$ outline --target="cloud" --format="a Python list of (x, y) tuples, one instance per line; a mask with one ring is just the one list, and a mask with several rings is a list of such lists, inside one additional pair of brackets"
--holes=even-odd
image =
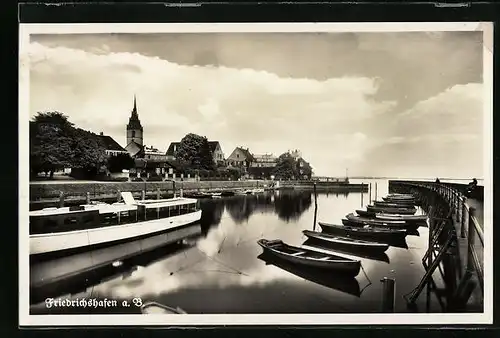
[[(248, 146), (254, 153), (272, 152), (278, 154), (290, 149), (302, 149), (305, 156), (319, 172), (327, 175), (333, 164), (343, 168), (350, 163), (341, 162), (354, 160), (362, 154), (358, 146), (368, 142), (363, 136), (366, 118), (389, 110), (395, 103), (375, 101), (372, 97), (377, 91), (379, 82), (375, 78), (347, 76), (323, 80), (283, 77), (270, 72), (225, 67), (180, 65), (158, 58), (130, 52), (105, 53), (106, 47), (101, 48), (98, 54), (73, 48), (46, 46), (35, 42), (30, 45), (29, 54), (31, 83), (30, 112), (57, 110), (64, 112), (76, 126), (111, 135), (125, 147), (125, 126), (130, 115), (133, 95), (137, 95), (138, 112), (144, 128), (145, 142), (166, 151), (170, 142), (179, 140), (188, 132), (195, 132), (221, 142), (227, 157), (236, 145)], [(325, 151), (334, 153), (337, 163), (325, 155)]]
[(374, 143), (374, 147), (368, 152), (369, 156), (364, 161), (364, 165), (372, 168), (374, 175), (431, 177), (435, 176), (465, 178), (473, 176), (483, 177), (483, 85), (478, 83), (471, 83), (464, 85), (457, 85), (449, 88), (435, 96), (419, 102), (414, 106), (391, 120), (384, 136), (377, 139)]

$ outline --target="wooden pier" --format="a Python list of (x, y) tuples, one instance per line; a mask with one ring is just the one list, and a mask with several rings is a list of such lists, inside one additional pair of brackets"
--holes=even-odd
[[(434, 291), (444, 311), (453, 312), (482, 311), (484, 293), (484, 272), (483, 259), (484, 245), (483, 232), (482, 187), (476, 190), (473, 199), (465, 195), (466, 185), (415, 181), (389, 181), (389, 191), (395, 193), (410, 193), (414, 195), (422, 208), (429, 216), (429, 241), (428, 250), (422, 260), (426, 272), (419, 284), (405, 297), (409, 306), (413, 306), (426, 286), (429, 298), (430, 291)], [(446, 286), (445, 289), (438, 289), (433, 276), (437, 269), (440, 273)]]

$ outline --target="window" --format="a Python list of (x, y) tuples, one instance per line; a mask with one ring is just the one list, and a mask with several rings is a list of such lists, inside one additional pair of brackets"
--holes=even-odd
[(135, 137), (135, 130), (132, 130), (132, 137)]

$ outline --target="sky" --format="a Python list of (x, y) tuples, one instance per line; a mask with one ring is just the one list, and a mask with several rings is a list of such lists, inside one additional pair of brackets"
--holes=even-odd
[(247, 147), (254, 154), (272, 153), (276, 155), (298, 148), (318, 176), (343, 176), (348, 168), (350, 176), (483, 178), (483, 79), (482, 32), (290, 33), (244, 33), (70, 34), (31, 35), (30, 49), (22, 52), (21, 59), (30, 63), (30, 116), (46, 111), (61, 111), (78, 127), (111, 136), (126, 147), (126, 127), (136, 94), (139, 117), (144, 128), (144, 144), (166, 151), (171, 142), (178, 141), (188, 133), (197, 133), (220, 143), (227, 158), (236, 146)]

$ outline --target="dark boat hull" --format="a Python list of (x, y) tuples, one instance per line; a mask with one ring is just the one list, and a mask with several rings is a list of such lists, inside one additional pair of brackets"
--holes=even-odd
[[(268, 254), (273, 255), (279, 258), (298, 265), (327, 270), (334, 270), (343, 274), (355, 276), (359, 273), (361, 266), (360, 261), (345, 258), (313, 251), (306, 249), (294, 247), (283, 243), (283, 247), (273, 247), (268, 244), (266, 240), (261, 239), (257, 242), (263, 249), (264, 252)], [(307, 252), (307, 256), (295, 256), (284, 251), (291, 248), (291, 251)], [(333, 261), (317, 259), (312, 259), (310, 258), (316, 255), (317, 257), (328, 256), (337, 258), (337, 260)]]
[(416, 208), (408, 209), (410, 208), (399, 208), (385, 207), (381, 207), (367, 206), (367, 211), (378, 213), (398, 214), (405, 215), (414, 215), (416, 212)]
[(310, 239), (314, 239), (326, 243), (332, 244), (336, 246), (352, 248), (357, 250), (366, 251), (384, 252), (390, 247), (386, 244), (353, 239), (348, 237), (335, 236), (331, 236), (327, 234), (319, 232), (304, 230), (303, 233)]
[(368, 225), (395, 228), (403, 228), (408, 226), (407, 221), (395, 220), (386, 220), (375, 218), (371, 218), (356, 216), (353, 214), (346, 215), (346, 219), (349, 223), (361, 225), (361, 226)]
[(383, 201), (385, 202), (378, 201), (374, 201), (373, 204), (378, 207), (386, 207), (405, 208), (411, 208), (415, 206), (415, 203), (413, 202), (389, 202)]
[[(352, 256), (355, 256), (371, 260), (382, 261), (380, 262), (390, 263), (389, 257), (386, 253), (379, 250), (366, 250), (362, 248), (355, 248), (357, 247), (339, 245), (337, 244), (316, 239), (311, 237), (306, 240), (303, 244), (309, 246), (318, 248), (326, 250), (331, 250)], [(386, 244), (384, 245), (390, 246), (390, 244), (382, 241), (374, 243)], [(351, 238), (355, 239), (354, 237)]]
[(406, 229), (393, 229), (377, 227), (370, 226), (369, 228), (362, 227), (344, 226), (320, 222), (318, 223), (324, 232), (349, 236), (353, 235), (357, 237), (372, 238), (405, 238), (407, 233)]

